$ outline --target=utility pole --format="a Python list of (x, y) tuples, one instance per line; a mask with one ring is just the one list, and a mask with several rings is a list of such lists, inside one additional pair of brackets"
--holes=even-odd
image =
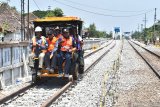
[(24, 0), (21, 0), (21, 40), (22, 42), (25, 38), (25, 25), (24, 12)]
[(156, 37), (156, 35), (155, 32), (156, 34), (155, 30), (156, 18), (156, 9), (155, 7), (155, 11), (154, 20), (154, 40)]
[(146, 28), (146, 21), (147, 23), (146, 17), (146, 13), (145, 15), (144, 24), (145, 30)]
[(144, 22), (144, 40), (146, 36), (146, 21), (147, 23), (146, 14), (145, 12), (145, 19), (143, 20)]
[(29, 35), (27, 35), (30, 40), (29, 26), (29, 0), (28, 1), (28, 20), (27, 33)]

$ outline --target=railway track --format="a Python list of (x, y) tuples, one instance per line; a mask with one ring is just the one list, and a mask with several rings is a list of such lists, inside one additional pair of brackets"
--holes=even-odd
[[(74, 81), (70, 81), (70, 82), (63, 84), (58, 84), (56, 85), (53, 83), (52, 84), (54, 84), (52, 87), (51, 83), (50, 82), (42, 83), (41, 85), (31, 84), (24, 88), (14, 93), (13, 94), (6, 97), (0, 101), (0, 104), (3, 104), (5, 106), (10, 105), (10, 106), (14, 105), (19, 106), (36, 106), (38, 105), (44, 107), (48, 106), (54, 101), (63, 93), (72, 85), (74, 85), (77, 83)], [(112, 43), (112, 42), (106, 45), (109, 47), (106, 52), (105, 52), (91, 64), (86, 66), (85, 69), (85, 74), (97, 63), (107, 54), (110, 50), (111, 49), (115, 46), (115, 42), (114, 45), (110, 46)], [(90, 57), (94, 54), (99, 51), (103, 49), (103, 48), (107, 46), (105, 46), (101, 48), (96, 50), (96, 52), (95, 51), (91, 54), (89, 54), (85, 56), (85, 60)], [(53, 82), (53, 80), (45, 80), (47, 81), (51, 81)], [(82, 77), (86, 75), (84, 75), (79, 78), (84, 78)], [(61, 83), (59, 80), (58, 81)]]
[(130, 44), (134, 49), (142, 58), (143, 60), (144, 58), (144, 60), (149, 66), (151, 68), (158, 78), (160, 78), (160, 65), (159, 67), (160, 63), (160, 55), (157, 54), (139, 45), (133, 42), (129, 41)]

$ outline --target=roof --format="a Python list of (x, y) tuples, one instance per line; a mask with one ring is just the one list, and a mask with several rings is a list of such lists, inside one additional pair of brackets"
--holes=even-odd
[(41, 19), (39, 18), (34, 20), (34, 22), (50, 22), (53, 21), (51, 22), (56, 21), (82, 21), (80, 18), (72, 16), (66, 16), (64, 17), (46, 17)]
[(0, 25), (4, 31), (5, 30), (11, 32), (15, 32), (15, 31), (20, 29), (21, 28), (20, 15), (16, 10), (17, 9), (11, 8), (7, 3), (3, 3), (1, 4), (0, 5)]
[[(29, 21), (31, 22), (36, 19), (38, 19), (38, 17), (32, 13), (29, 13)], [(25, 19), (28, 20), (28, 14), (26, 14)]]

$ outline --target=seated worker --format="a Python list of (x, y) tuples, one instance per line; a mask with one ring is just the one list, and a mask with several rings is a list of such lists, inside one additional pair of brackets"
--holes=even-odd
[(46, 47), (48, 47), (48, 43), (46, 42), (46, 38), (40, 34), (42, 34), (42, 28), (38, 26), (35, 28), (35, 36), (33, 36), (30, 46), (32, 50), (32, 52), (29, 56), (29, 58), (30, 66), (33, 67), (34, 66), (33, 59), (33, 58), (38, 57), (39, 59), (39, 68), (42, 68), (43, 67), (43, 63), (46, 50)]
[(48, 33), (48, 39), (47, 37), (48, 46), (47, 51), (44, 58), (45, 60), (45, 65), (47, 70), (51, 73), (53, 73), (56, 68), (57, 62), (56, 56), (57, 54), (58, 44), (58, 40), (59, 38), (58, 37), (54, 35), (54, 31), (53, 30), (49, 30)]
[(71, 64), (71, 60), (72, 52), (76, 50), (76, 46), (74, 42), (73, 37), (72, 38), (69, 34), (69, 30), (67, 29), (63, 29), (63, 35), (62, 33), (63, 37), (62, 40), (60, 44), (60, 51), (57, 56), (58, 58), (58, 66), (59, 76), (61, 77), (63, 72), (62, 65), (62, 64), (65, 58), (66, 61), (64, 69), (65, 77), (68, 77), (69, 75), (69, 69)]
[(60, 28), (57, 26), (54, 30), (54, 34), (57, 38), (61, 38), (62, 36)]

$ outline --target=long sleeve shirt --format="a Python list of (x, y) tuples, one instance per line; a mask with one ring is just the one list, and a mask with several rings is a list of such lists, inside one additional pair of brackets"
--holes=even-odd
[[(43, 36), (39, 37), (41, 38), (34, 37), (32, 37), (36, 39), (36, 45), (34, 45), (33, 41), (34, 43), (33, 39), (31, 43), (30, 44), (31, 49), (32, 48), (36, 46), (37, 45), (41, 45), (39, 47), (39, 51), (44, 50), (46, 50), (48, 46), (48, 42), (47, 42), (45, 37)], [(44, 46), (43, 44), (44, 42)]]

